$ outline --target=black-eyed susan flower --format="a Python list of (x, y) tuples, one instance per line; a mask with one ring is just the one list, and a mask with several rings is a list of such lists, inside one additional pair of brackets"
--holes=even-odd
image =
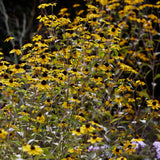
[(137, 150), (133, 149), (135, 148), (135, 145), (133, 144), (131, 144), (131, 142), (127, 140), (128, 141), (124, 144), (123, 148), (125, 151), (125, 153), (129, 153), (130, 155)]
[(24, 50), (28, 48), (31, 48), (33, 45), (31, 43), (27, 43), (22, 46), (22, 50)]
[(86, 141), (89, 142), (93, 144), (97, 142), (100, 142), (104, 139), (99, 137), (95, 135), (93, 136), (88, 140)]
[(13, 78), (9, 79), (3, 83), (11, 87), (17, 87), (21, 86), (22, 83), (20, 83), (16, 82), (16, 79)]
[(48, 98), (44, 103), (44, 104), (49, 106), (50, 105), (54, 102), (52, 100)]
[(79, 136), (81, 136), (82, 135), (81, 130), (80, 128), (75, 129), (77, 130), (72, 131), (72, 134)]
[(45, 118), (43, 114), (39, 113), (37, 117), (37, 121), (40, 123), (44, 123), (45, 122)]
[(35, 36), (34, 35), (32, 39), (33, 43), (35, 41), (39, 41), (43, 38), (42, 37), (41, 35), (36, 35)]
[(8, 132), (3, 129), (0, 129), (0, 137), (3, 139), (5, 139), (8, 133)]
[(30, 145), (28, 144), (22, 147), (22, 151), (26, 152), (30, 155), (42, 155), (43, 151), (43, 149), (36, 145)]
[(41, 82), (36, 85), (39, 91), (40, 90), (47, 90), (51, 87), (47, 84), (47, 81), (46, 80), (42, 80)]
[(0, 68), (1, 72), (2, 70), (6, 70), (7, 69), (6, 62), (5, 61), (1, 61), (0, 64)]
[(86, 119), (84, 117), (83, 113), (80, 115), (76, 115), (74, 116), (76, 120), (77, 119), (81, 122), (85, 121)]
[(157, 109), (157, 111), (160, 107), (159, 101), (155, 99), (156, 100), (147, 100), (147, 106), (151, 107), (153, 109)]
[(21, 49), (12, 49), (9, 53), (9, 54), (16, 53), (17, 55), (21, 55), (23, 53), (19, 50)]
[(68, 100), (70, 101), (80, 103), (80, 101), (78, 99), (77, 95), (73, 95), (73, 97)]
[(80, 126), (81, 132), (81, 133), (86, 134), (89, 132), (92, 132), (96, 129), (93, 127), (88, 123), (86, 124), (81, 127)]
[(49, 54), (45, 53), (45, 54), (40, 55), (37, 60), (37, 62), (38, 62), (42, 64), (49, 64), (49, 62), (51, 59)]
[(22, 69), (20, 64), (13, 64), (15, 65), (10, 65), (9, 69), (10, 67), (10, 69), (13, 73), (14, 74), (20, 73), (24, 73), (25, 71), (23, 68)]
[(111, 151), (116, 155), (121, 155), (122, 154), (122, 150), (116, 147)]
[(63, 127), (67, 127), (69, 125), (63, 121), (57, 125), (62, 128)]
[(116, 37), (118, 36), (120, 32), (120, 28), (116, 25), (111, 25), (108, 31), (108, 35)]

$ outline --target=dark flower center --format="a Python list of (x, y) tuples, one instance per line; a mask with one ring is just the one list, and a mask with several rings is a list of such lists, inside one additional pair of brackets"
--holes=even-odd
[(156, 105), (156, 102), (152, 102), (153, 105)]
[(102, 33), (99, 34), (101, 38), (102, 37), (105, 35)]
[(65, 71), (61, 72), (65, 75), (67, 75), (67, 71)]
[(99, 65), (97, 62), (94, 66), (94, 67), (98, 67)]
[(55, 66), (52, 67), (53, 71), (54, 70), (58, 68)]
[(98, 79), (98, 76), (96, 75), (93, 77), (96, 79)]
[(0, 131), (0, 135), (2, 133), (1, 129)]
[(42, 55), (41, 58), (44, 59), (45, 59), (45, 55)]
[(47, 102), (50, 102), (50, 99), (47, 99)]
[(82, 113), (80, 113), (79, 116), (84, 117), (84, 114)]
[(14, 67), (17, 69), (21, 68), (20, 67), (18, 64)]
[(17, 43), (14, 47), (14, 49), (19, 49), (19, 47)]
[(74, 94), (73, 99), (77, 99), (77, 96), (75, 95)]
[(40, 113), (39, 112), (38, 117), (41, 117), (43, 115)]
[(35, 147), (33, 146), (31, 146), (31, 150), (35, 150)]
[(116, 152), (119, 152), (120, 149), (116, 148)]
[(85, 125), (87, 129), (88, 128), (90, 127), (90, 124), (87, 124)]
[(107, 63), (103, 64), (107, 67), (110, 65)]
[(3, 63), (0, 63), (0, 66), (3, 66)]
[(77, 72), (77, 69), (75, 68), (71, 70), (73, 70), (73, 72)]
[(11, 83), (13, 83), (13, 80), (11, 79), (8, 81)]
[(113, 29), (110, 31), (115, 32), (115, 28), (111, 28)]
[(45, 71), (42, 76), (45, 77), (47, 77), (47, 73)]
[(131, 150), (132, 146), (133, 145), (128, 145), (128, 149), (129, 147)]
[(75, 130), (78, 132), (80, 132), (80, 128), (79, 128)]
[(118, 28), (118, 25), (114, 25), (115, 28)]
[(93, 139), (96, 139), (97, 137), (98, 136), (93, 136)]
[(46, 81), (44, 79), (41, 83), (42, 85), (46, 85)]
[(8, 79), (9, 78), (8, 75), (4, 75), (4, 79)]

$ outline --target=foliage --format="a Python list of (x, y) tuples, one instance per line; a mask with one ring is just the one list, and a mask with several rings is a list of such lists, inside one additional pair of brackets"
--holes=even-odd
[[(160, 144), (159, 113), (160, 105), (159, 101), (155, 96), (155, 87), (159, 78), (158, 70), (159, 68), (159, 51), (158, 53), (159, 42), (157, 37), (159, 34), (155, 27), (159, 25), (159, 20), (155, 13), (159, 11), (160, 5), (160, 1), (155, 5), (147, 4), (142, 0), (126, 0), (122, 1), (118, 0), (98, 0), (87, 2), (87, 16), (82, 16), (83, 10), (76, 13), (76, 17), (72, 22), (66, 8), (61, 9), (57, 16), (53, 13), (57, 3), (44, 3), (38, 6), (42, 14), (37, 17), (39, 24), (38, 32), (33, 37), (31, 43), (26, 43), (20, 48), (14, 48), (8, 53), (13, 54), (20, 59), (17, 64), (10, 63), (3, 59), (3, 54), (1, 51), (0, 74), (1, 105), (0, 116), (1, 123), (0, 136), (0, 159), (31, 159), (66, 160), (79, 159), (86, 160), (91, 159), (95, 160), (106, 159), (114, 160), (149, 159), (160, 159)], [(150, 75), (152, 87), (148, 86), (147, 79)], [(5, 40), (7, 44), (10, 40), (14, 41), (14, 37), (10, 37)], [(79, 4), (74, 4), (73, 8), (79, 7)], [(49, 9), (51, 14), (46, 14)]]

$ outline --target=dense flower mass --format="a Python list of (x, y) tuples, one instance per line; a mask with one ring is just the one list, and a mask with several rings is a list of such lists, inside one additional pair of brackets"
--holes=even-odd
[[(160, 77), (159, 70), (159, 42), (158, 37), (160, 33), (157, 27), (160, 23), (158, 13), (160, 6), (160, 1), (155, 4), (148, 4), (143, 0), (89, 0), (84, 2), (86, 10), (81, 10), (81, 4), (75, 3), (71, 8), (76, 11), (76, 15), (72, 20), (68, 8), (61, 8), (58, 14), (54, 13), (55, 3), (43, 3), (38, 6), (42, 13), (37, 18), (39, 25), (30, 43), (25, 43), (19, 48), (15, 45), (13, 49), (9, 52), (11, 57), (13, 54), (14, 60), (8, 62), (4, 57), (3, 52), (0, 52), (0, 118), (1, 122), (0, 137), (0, 159), (14, 159), (19, 156), (23, 159), (52, 159), (56, 160), (101, 159), (119, 160), (136, 159), (152, 159), (156, 158), (160, 159), (160, 131), (159, 112), (160, 106), (159, 97), (156, 92)], [(5, 43), (16, 40), (12, 37), (8, 37), (5, 41)]]

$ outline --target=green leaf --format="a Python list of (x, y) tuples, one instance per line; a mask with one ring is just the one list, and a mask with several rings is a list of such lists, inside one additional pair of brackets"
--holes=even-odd
[(122, 118), (117, 118), (115, 119), (114, 119), (110, 122), (112, 123), (117, 121), (121, 119)]
[(154, 81), (155, 80), (159, 78), (160, 78), (160, 74), (158, 74), (154, 77)]
[(146, 90), (144, 90), (140, 92), (137, 91), (139, 95), (146, 97), (148, 99), (150, 99), (149, 95), (147, 94)]

